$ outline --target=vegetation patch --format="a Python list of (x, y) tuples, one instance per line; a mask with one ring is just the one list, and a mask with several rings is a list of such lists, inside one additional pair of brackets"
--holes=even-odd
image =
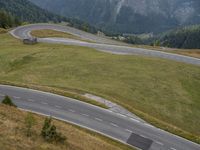
[[(40, 116), (21, 111), (13, 107), (8, 106), (0, 104), (0, 145), (1, 149), (6, 150), (26, 150), (30, 149), (37, 150), (47, 150), (51, 149), (52, 150), (92, 150), (90, 149), (101, 150), (103, 149), (108, 150), (133, 150), (130, 147), (117, 142), (93, 132), (78, 127), (73, 125), (56, 120), (52, 120), (52, 125), (67, 138), (64, 142), (50, 142), (45, 140), (41, 135), (42, 128), (43, 130), (45, 117)], [(29, 136), (27, 136), (27, 131), (28, 133)], [(30, 129), (31, 124), (31, 131)], [(31, 132), (31, 137), (30, 135)]]
[(6, 97), (2, 100), (2, 104), (9, 105), (10, 106), (17, 107), (12, 101), (10, 97), (8, 96), (4, 96)]
[(3, 28), (0, 28), (0, 34), (7, 33), (7, 30)]
[(173, 51), (178, 54), (194, 57), (199, 58), (200, 58), (200, 50), (175, 50), (177, 51)]
[[(30, 46), (24, 45), (19, 41), (5, 34), (0, 35), (0, 83), (4, 82), (13, 83), (41, 88), (47, 87), (46, 90), (52, 89), (56, 92), (62, 91), (69, 93), (89, 93), (103, 97), (123, 106), (134, 113), (155, 125), (164, 129), (200, 143), (200, 132), (199, 128), (200, 120), (199, 115), (200, 117), (200, 67), (193, 65), (163, 59), (141, 56), (131, 56), (117, 55), (100, 52), (90, 48), (83, 47), (52, 44), (41, 44)], [(25, 56), (34, 54), (34, 61), (30, 61), (27, 65), (23, 65), (23, 67), (14, 69), (8, 72), (12, 66), (8, 65), (15, 60), (19, 60)], [(6, 45), (1, 43), (7, 43)]]

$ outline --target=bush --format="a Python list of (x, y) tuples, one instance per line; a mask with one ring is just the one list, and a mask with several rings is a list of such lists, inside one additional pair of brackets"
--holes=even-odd
[(9, 105), (10, 106), (17, 107), (12, 101), (9, 96), (5, 96), (5, 97), (2, 102), (2, 104)]
[(50, 117), (51, 118), (46, 118), (44, 122), (44, 124), (41, 132), (41, 136), (48, 142), (64, 143), (66, 139), (67, 138), (60, 133), (58, 133), (55, 125), (52, 125), (52, 118)]
[(6, 29), (0, 28), (0, 34), (6, 33), (8, 31)]
[(31, 113), (28, 113), (25, 119), (26, 130), (27, 128), (26, 133), (27, 137), (30, 137), (32, 134), (32, 128), (35, 124), (36, 126), (36, 121), (34, 117)]

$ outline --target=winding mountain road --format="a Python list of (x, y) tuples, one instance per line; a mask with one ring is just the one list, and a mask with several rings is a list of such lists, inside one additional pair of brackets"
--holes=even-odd
[(121, 142), (138, 148), (144, 150), (200, 150), (200, 145), (194, 143), (182, 138), (167, 132), (154, 127), (144, 122), (118, 114), (112, 112), (108, 110), (91, 105), (77, 100), (61, 96), (54, 94), (29, 89), (10, 86), (4, 85), (0, 85), (0, 102), (5, 95), (9, 95), (17, 106), (22, 109), (45, 115), (49, 115), (61, 120), (72, 123), (77, 125), (94, 131), (105, 135)]
[[(139, 120), (109, 111), (77, 100), (61, 96), (55, 94), (38, 91), (29, 89), (10, 86), (0, 85), (0, 100), (2, 100), (5, 95), (9, 95), (13, 99), (15, 104), (20, 108), (26, 110), (45, 115), (49, 115), (61, 120), (72, 123), (85, 128), (89, 129), (107, 136), (126, 144), (144, 150), (200, 150), (200, 145), (192, 142), (180, 137), (159, 129)], [(200, 65), (200, 59), (195, 59), (195, 58), (161, 52), (151, 51), (143, 49), (139, 49), (131, 48), (127, 46), (120, 46), (114, 45), (113, 40), (107, 40), (88, 34), (85, 39), (93, 40), (98, 43), (90, 43), (79, 41), (67, 39), (55, 38), (50, 38), (40, 39), (38, 40), (43, 42), (58, 43), (69, 44), (75, 45), (92, 47), (98, 49), (108, 52), (123, 54), (139, 54), (169, 59), (197, 65)], [(24, 26), (15, 29), (10, 33), (17, 38), (22, 39), (30, 37), (30, 31), (37, 29), (49, 29), (60, 30), (68, 32), (68, 27), (66, 27), (55, 25), (41, 24), (32, 25)], [(74, 32), (78, 32), (80, 34), (76, 29), (72, 29), (75, 30), (68, 33), (75, 34)], [(82, 31), (80, 31), (82, 37), (84, 37), (84, 34), (82, 35)]]
[(39, 43), (40, 42), (51, 43), (57, 43), (69, 45), (75, 45), (89, 47), (94, 48), (101, 51), (117, 54), (130, 55), (142, 55), (146, 56), (155, 57), (173, 60), (173, 61), (177, 61), (196, 65), (200, 65), (200, 59), (197, 58), (170, 53), (160, 51), (143, 49), (141, 48), (134, 48), (129, 45), (125, 43), (112, 40), (108, 38), (101, 37), (76, 29), (70, 27), (52, 24), (31, 24), (33, 25), (28, 25), (19, 27), (15, 29), (10, 32), (13, 36), (19, 39), (31, 38), (30, 32), (34, 30), (46, 29), (50, 29), (69, 33), (82, 38), (86, 40), (89, 40), (96, 43), (93, 43), (82, 41), (63, 38), (38, 38)]

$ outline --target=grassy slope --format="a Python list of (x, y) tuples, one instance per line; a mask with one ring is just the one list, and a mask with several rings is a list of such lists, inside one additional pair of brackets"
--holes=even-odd
[(80, 47), (48, 44), (39, 44), (32, 46), (23, 45), (17, 40), (3, 33), (0, 37), (0, 82), (8, 81), (8, 82), (39, 86), (38, 85), (53, 87), (60, 89), (86, 91), (107, 98), (120, 104), (144, 118), (165, 129), (199, 142), (200, 136), (199, 126), (200, 122), (200, 67), (156, 58), (137, 56), (123, 56), (104, 53), (93, 50), (94, 49)]
[(40, 132), (43, 124), (44, 119), (45, 118), (34, 114), (37, 124), (33, 129), (33, 136), (29, 138), (26, 137), (26, 130), (24, 121), (27, 114), (26, 112), (23, 112), (14, 108), (0, 104), (0, 148), (4, 150), (60, 150), (92, 150), (90, 149), (97, 150), (104, 150), (102, 149), (109, 150), (132, 150), (129, 147), (119, 143), (111, 140), (102, 136), (89, 131), (84, 130), (77, 127), (57, 120), (53, 120), (53, 124), (55, 124), (58, 130), (66, 136), (68, 140), (63, 144), (51, 144), (44, 141), (40, 136)]

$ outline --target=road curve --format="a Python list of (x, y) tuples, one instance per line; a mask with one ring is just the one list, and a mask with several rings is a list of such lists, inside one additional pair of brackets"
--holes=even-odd
[(49, 115), (61, 120), (72, 123), (85, 128), (89, 129), (107, 136), (124, 143), (143, 150), (200, 150), (200, 145), (197, 144), (177, 136), (167, 132), (154, 127), (138, 120), (114, 113), (108, 110), (101, 108), (73, 99), (61, 96), (55, 94), (28, 89), (4, 85), (0, 85), (0, 102), (5, 95), (9, 95), (17, 106), (22, 109), (45, 115)]
[(40, 42), (53, 43), (57, 43), (69, 45), (73, 45), (84, 46), (94, 48), (101, 51), (117, 54), (132, 55), (142, 55), (167, 59), (175, 61), (187, 63), (195, 65), (200, 65), (200, 59), (192, 57), (175, 54), (164, 52), (139, 48), (135, 48), (128, 46), (124, 43), (112, 40), (107, 38), (99, 37), (95, 35), (84, 32), (73, 28), (59, 25), (51, 24), (31, 24), (33, 25), (28, 25), (19, 27), (15, 29), (10, 32), (14, 37), (21, 39), (23, 39), (31, 37), (30, 32), (34, 30), (45, 29), (51, 29), (69, 33), (81, 37), (81, 38), (95, 42), (96, 43), (92, 43), (81, 41), (76, 40), (61, 38), (38, 38), (39, 43)]

